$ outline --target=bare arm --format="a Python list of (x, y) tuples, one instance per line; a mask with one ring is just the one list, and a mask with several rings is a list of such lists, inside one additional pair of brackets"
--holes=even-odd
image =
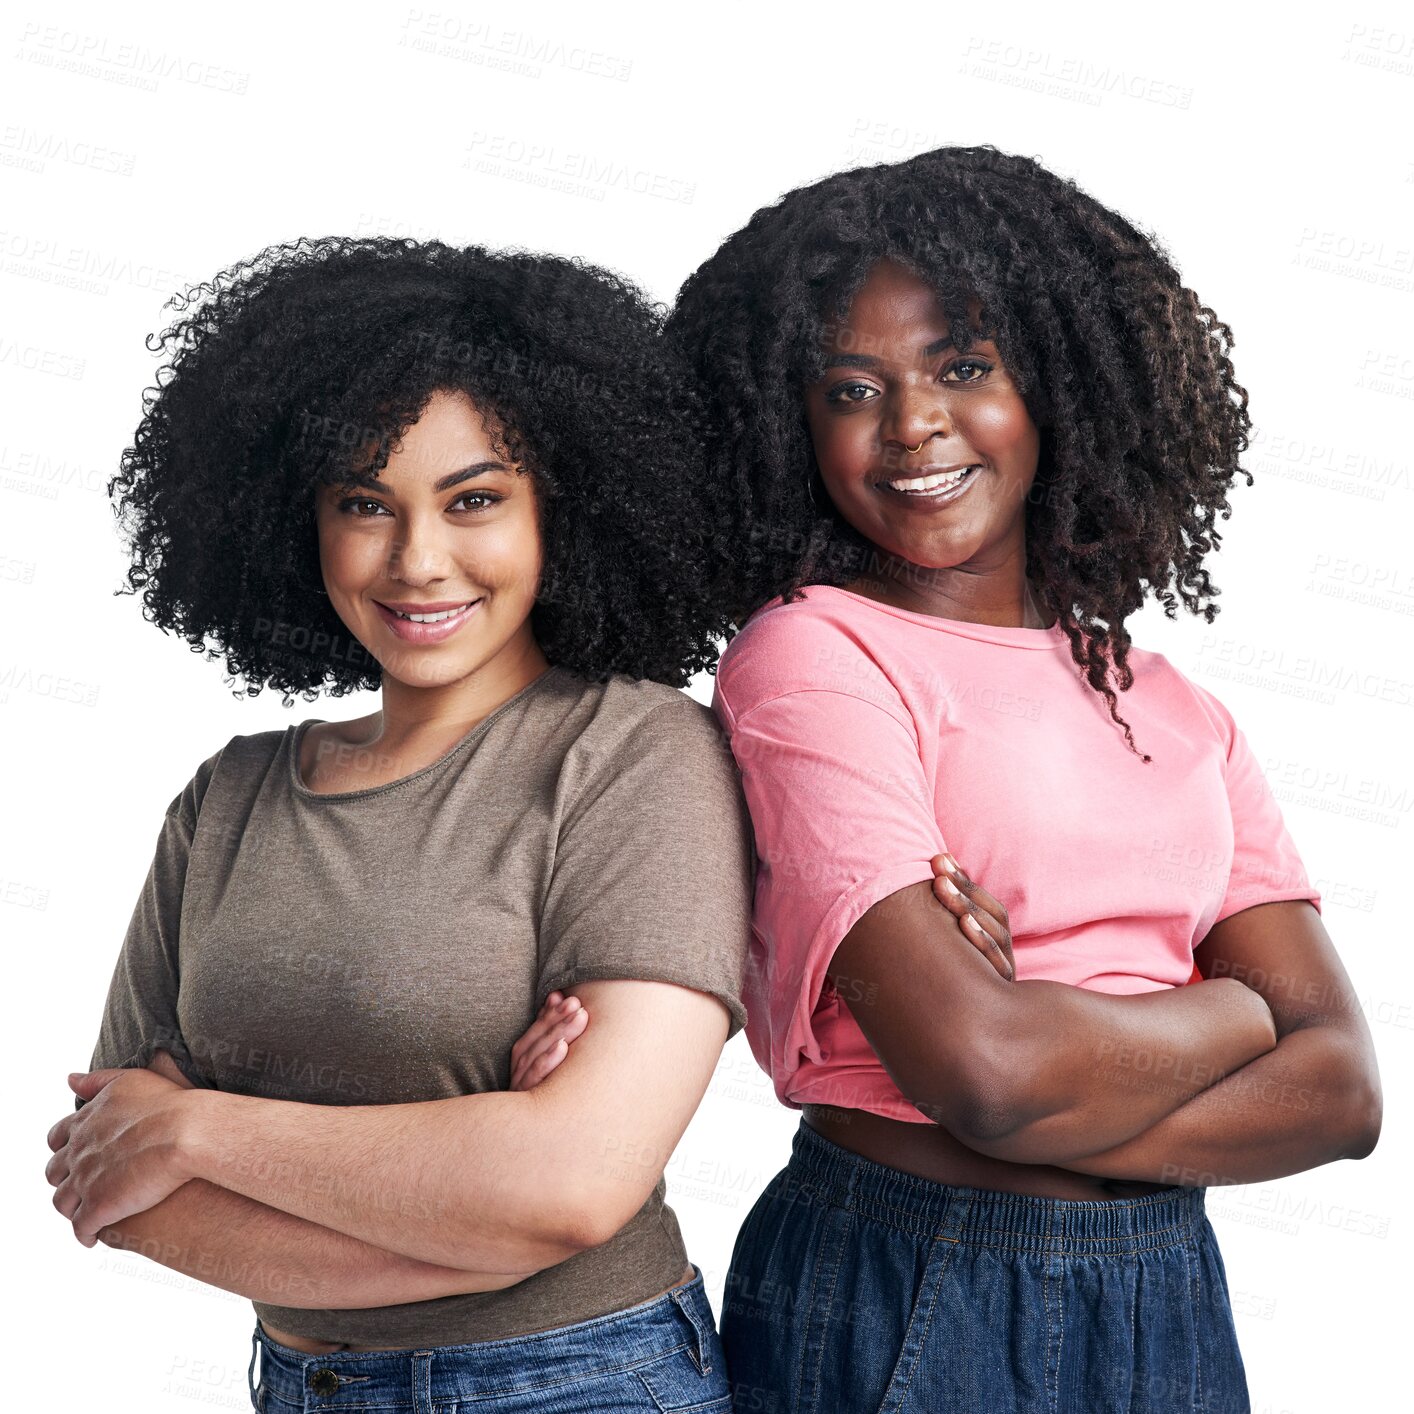
[(463, 1293), (504, 1289), (532, 1273), (501, 1274), (475, 1273), (426, 1263), (391, 1252), (261, 1204), (204, 1181), (187, 1182), (156, 1206), (102, 1230), (98, 1239), (113, 1249), (129, 1251), (203, 1282), (257, 1301), (297, 1308), (338, 1309), (395, 1305)]
[[(470, 1272), (409, 1258), (293, 1216), (202, 1180), (191, 1180), (151, 1208), (100, 1232), (98, 1239), (113, 1249), (130, 1251), (196, 1279), (254, 1300), (298, 1308), (339, 1309), (402, 1304), (458, 1294), (504, 1289), (532, 1274)], [(529, 1090), (544, 1077), (588, 1019), (582, 1008), (565, 1015), (560, 992), (551, 992), (535, 1022), (513, 1048), (513, 1087)], [(168, 1054), (158, 1050), (148, 1068), (182, 1088), (193, 1086)]]
[[(111, 1248), (135, 1253), (204, 1282), (262, 1302), (300, 1308), (337, 1309), (399, 1304), (456, 1294), (505, 1288), (530, 1274), (473, 1273), (416, 1261), (292, 1216), (200, 1180), (192, 1180), (153, 1207), (102, 1231), (98, 1238)], [(158, 1050), (148, 1068), (182, 1088), (192, 1089), (191, 1083), (167, 1053)]]
[(83, 1236), (151, 1207), (189, 1179), (202, 1179), (284, 1212), (419, 1260), (475, 1271), (516, 1272), (540, 1269), (609, 1239), (644, 1205), (704, 1093), (727, 1033), (730, 1014), (716, 997), (671, 983), (617, 980), (585, 982), (574, 989), (596, 1019), (551, 1077), (528, 1092), (498, 1092), (418, 1104), (343, 1107), (308, 1105), (199, 1090), (154, 1095), (127, 1071), (103, 1085), (81, 1116), (64, 1121), (64, 1176), (54, 1202)]
[[(1022, 1163), (1059, 1163), (1117, 1145), (1150, 1128), (1221, 1077), (1274, 1048), (1275, 1025), (1265, 1001), (1238, 979), (1216, 979), (1139, 995), (1115, 996), (1042, 980), (1007, 982), (962, 933), (958, 918), (938, 904), (929, 880), (906, 887), (871, 907), (838, 945), (828, 976), (849, 999), (850, 1010), (893, 1081), (911, 1102), (969, 1146), (991, 1156)], [(1137, 1049), (1146, 1053), (1171, 1083), (1161, 1090), (1116, 1085)]]
[(1072, 1169), (1101, 1176), (1203, 1186), (1262, 1181), (1301, 1172), (1341, 1158), (1365, 1158), (1377, 1144), (1382, 1118), (1381, 1088), (1372, 1037), (1348, 977), (1317, 910), (1305, 900), (1264, 904), (1239, 911), (1215, 926), (1194, 953), (1204, 977), (1234, 977), (1265, 997), (1277, 1022), (1278, 1044), (1123, 1144), (1062, 1164)]
[[(370, 1107), (313, 1106), (196, 1091), (187, 1143), (196, 1176), (409, 1256), (476, 1269), (515, 1269), (530, 1250), (538, 1268), (610, 1239), (645, 1203), (704, 1093), (726, 1037), (729, 1018), (724, 1004), (707, 994), (660, 981), (586, 981), (573, 989), (595, 1019), (554, 1074), (531, 1091), (493, 1093), (427, 1103)], [(357, 1185), (331, 1182), (357, 1153)]]

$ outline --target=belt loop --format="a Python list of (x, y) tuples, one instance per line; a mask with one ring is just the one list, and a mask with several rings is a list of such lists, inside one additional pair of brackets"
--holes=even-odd
[[(263, 1393), (259, 1390), (255, 1374), (255, 1368), (260, 1349), (257, 1329), (252, 1334), (251, 1340), (252, 1346), (250, 1363), (248, 1369), (248, 1383), (252, 1408), (259, 1414), (263, 1409)], [(262, 1363), (262, 1379), (263, 1377), (263, 1361)]]
[[(690, 1283), (672, 1289), (669, 1294), (690, 1323), (696, 1336), (696, 1350), (690, 1352), (699, 1372), (704, 1375), (712, 1373), (711, 1343), (693, 1298)], [(694, 1273), (700, 1277), (700, 1271), (694, 1266)]]
[(411, 1379), (414, 1414), (435, 1414), (432, 1398), (432, 1369), (433, 1355), (429, 1350), (413, 1351), (411, 1358), (412, 1362)]

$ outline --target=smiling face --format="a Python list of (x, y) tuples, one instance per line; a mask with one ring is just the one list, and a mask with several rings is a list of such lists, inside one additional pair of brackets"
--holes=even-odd
[[(993, 342), (979, 339), (962, 355), (949, 342), (947, 318), (933, 289), (906, 268), (881, 260), (858, 291), (845, 319), (826, 328), (826, 372), (805, 390), (808, 425), (824, 485), (840, 514), (881, 552), (880, 561), (854, 587), (887, 585), (880, 594), (904, 606), (963, 618), (973, 611), (1004, 614), (1025, 599), (1025, 502), (1036, 473), (1041, 437)], [(974, 330), (979, 328), (981, 309), (975, 300), (968, 311)]]
[(494, 444), (495, 422), (489, 427), (473, 401), (461, 392), (436, 392), (378, 474), (354, 487), (324, 486), (317, 496), (316, 515), (322, 575), (331, 603), (346, 627), (381, 665), (385, 676), (412, 688), (449, 687), (493, 663), (517, 671), (532, 660), (544, 665), (529, 622), (541, 574), (542, 550), (534, 480), (503, 459)]

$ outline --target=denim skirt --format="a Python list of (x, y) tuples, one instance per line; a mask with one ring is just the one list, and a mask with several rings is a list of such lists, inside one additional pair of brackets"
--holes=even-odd
[(730, 1414), (732, 1401), (718, 1334), (700, 1270), (694, 1266), (694, 1279), (644, 1303), (597, 1318), (513, 1338), (422, 1349), (308, 1355), (270, 1340), (257, 1324), (253, 1340), (250, 1380), (253, 1407), (262, 1414), (336, 1414), (340, 1410), (371, 1414), (607, 1414), (674, 1414)]
[(1198, 1188), (1166, 1188), (1134, 1199), (1058, 1200), (941, 1184), (870, 1161), (826, 1139), (802, 1120), (788, 1165), (769, 1182), (738, 1233), (724, 1292), (721, 1331), (737, 1414), (1170, 1414), (1251, 1414), (1222, 1259)]

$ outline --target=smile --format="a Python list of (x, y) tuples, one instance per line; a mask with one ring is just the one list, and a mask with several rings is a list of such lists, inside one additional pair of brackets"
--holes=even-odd
[(418, 644), (439, 643), (450, 637), (473, 615), (483, 600), (478, 599), (454, 606), (424, 611), (396, 609), (374, 600), (379, 616), (395, 635), (407, 642)]
[(982, 469), (979, 464), (947, 471), (941, 471), (910, 478), (890, 478), (879, 483), (880, 487), (889, 493), (906, 498), (910, 501), (923, 503), (930, 508), (956, 500), (978, 479), (977, 475)]

